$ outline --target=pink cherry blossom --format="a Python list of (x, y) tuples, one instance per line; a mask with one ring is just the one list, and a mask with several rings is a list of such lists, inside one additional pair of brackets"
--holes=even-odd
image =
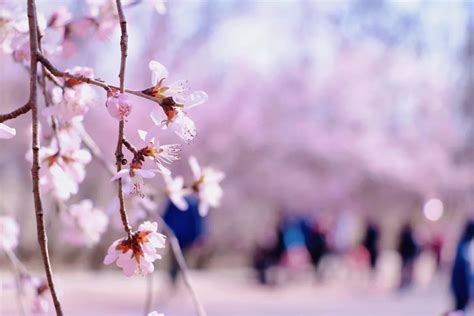
[(191, 190), (184, 188), (184, 182), (183, 177), (179, 176), (173, 178), (171, 175), (163, 174), (163, 178), (165, 182), (166, 187), (165, 191), (169, 198), (172, 203), (179, 209), (184, 211), (188, 209), (188, 205), (184, 197), (191, 193)]
[[(70, 196), (78, 192), (78, 184), (84, 180), (85, 176), (85, 166), (91, 161), (92, 157), (88, 150), (82, 149), (77, 149), (71, 146), (74, 143), (65, 144), (64, 148), (59, 149), (54, 139), (48, 147), (44, 146), (40, 148), (40, 161), (41, 165), (40, 172), (40, 184), (43, 192), (50, 193), (59, 200), (64, 201), (70, 198)], [(27, 154), (27, 159), (31, 161), (31, 149)]]
[(18, 243), (19, 233), (20, 232), (19, 227), (16, 221), (12, 217), (8, 216), (0, 216), (0, 247), (1, 247), (7, 250), (12, 250), (17, 247)]
[(224, 173), (217, 170), (211, 167), (207, 167), (202, 170), (195, 157), (191, 156), (189, 159), (189, 162), (195, 181), (193, 185), (193, 189), (198, 193), (199, 197), (199, 211), (201, 216), (206, 216), (210, 207), (218, 207), (223, 194), (223, 191), (220, 185), (220, 183), (225, 177)]
[(118, 120), (126, 120), (130, 114), (132, 109), (132, 105), (128, 97), (124, 94), (122, 94), (117, 91), (112, 91), (114, 92), (110, 92), (106, 102), (106, 106), (109, 113), (112, 117)]
[(141, 164), (137, 164), (132, 162), (129, 169), (123, 169), (116, 174), (111, 178), (111, 182), (116, 180), (121, 179), (126, 182), (130, 182), (130, 187), (124, 187), (124, 193), (129, 194), (135, 195), (139, 196), (143, 198), (145, 196), (142, 192), (142, 187), (144, 183), (143, 179), (148, 178), (153, 178), (158, 170), (152, 169), (142, 169)]
[(151, 81), (153, 88), (153, 96), (161, 100), (171, 97), (177, 105), (188, 108), (188, 109), (204, 103), (207, 101), (208, 97), (207, 93), (203, 91), (195, 91), (188, 95), (185, 95), (189, 89), (187, 87), (187, 81), (183, 80), (177, 81), (167, 85), (164, 83), (169, 75), (168, 71), (164, 65), (156, 61), (152, 60), (149, 64), (149, 68), (152, 74)]
[(27, 37), (28, 27), (28, 21), (26, 16), (24, 12), (19, 12), (19, 10), (2, 8), (0, 11), (0, 19), (2, 22), (0, 25), (0, 48), (4, 53), (9, 54), (13, 52), (12, 42), (19, 37)]
[(16, 129), (14, 128), (12, 128), (2, 123), (0, 123), (0, 139), (9, 139), (13, 138), (16, 134)]
[(157, 232), (157, 223), (147, 221), (140, 225), (137, 231), (133, 233), (130, 237), (126, 237), (115, 241), (109, 248), (107, 254), (104, 259), (104, 264), (108, 265), (114, 262), (122, 269), (124, 274), (129, 277), (136, 274), (141, 274), (143, 275), (154, 271), (154, 267), (153, 262), (157, 259), (161, 259), (161, 255), (158, 254), (157, 249), (164, 248), (165, 246), (166, 237), (163, 235)]
[(154, 161), (160, 173), (167, 174), (172, 174), (163, 164), (169, 164), (180, 159), (181, 144), (175, 144), (159, 145), (158, 139), (157, 135), (153, 134), (154, 130), (153, 129), (149, 132), (147, 132), (142, 130), (138, 130), (139, 137), (145, 144), (143, 151), (144, 156)]
[(208, 98), (207, 94), (203, 91), (195, 91), (187, 95), (186, 81), (177, 81), (168, 85), (165, 84), (165, 81), (168, 77), (169, 73), (165, 66), (153, 60), (149, 63), (149, 67), (152, 74), (152, 80), (153, 87), (143, 91), (148, 94), (160, 100), (162, 109), (166, 117), (163, 120), (163, 115), (157, 110), (152, 111), (151, 117), (156, 126), (161, 126), (164, 130), (170, 125), (175, 133), (179, 136), (186, 142), (191, 141), (196, 135), (196, 128), (194, 123), (184, 110), (192, 108), (206, 102)]
[[(53, 106), (48, 107), (43, 110), (42, 114), (47, 117), (54, 115), (59, 118), (62, 122), (69, 123), (72, 121), (82, 120), (84, 115), (88, 112), (89, 108), (93, 105), (96, 97), (94, 90), (88, 85), (74, 79), (67, 79), (65, 82), (65, 86), (64, 90), (58, 87), (54, 87), (51, 91)], [(88, 78), (93, 78), (93, 72), (91, 68), (85, 67), (76, 67), (71, 70), (66, 70), (75, 75), (82, 76)]]
[(93, 207), (92, 201), (88, 200), (84, 200), (81, 202), (70, 206), (68, 210), (61, 213), (61, 217), (63, 225), (63, 234), (66, 240), (76, 245), (84, 245), (90, 247), (97, 243), (100, 239), (100, 237), (106, 230), (108, 222), (108, 216), (102, 211)]

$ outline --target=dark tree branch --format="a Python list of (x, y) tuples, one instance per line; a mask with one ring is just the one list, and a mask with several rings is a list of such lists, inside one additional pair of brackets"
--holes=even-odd
[(29, 101), (28, 103), (27, 103), (19, 108), (11, 112), (6, 114), (0, 115), (0, 123), (2, 123), (8, 120), (13, 119), (29, 112), (31, 108), (30, 103)]
[(31, 57), (30, 64), (30, 87), (29, 104), (31, 108), (32, 118), (32, 141), (33, 161), (31, 170), (33, 190), (37, 229), (37, 236), (48, 284), (57, 315), (62, 316), (63, 314), (60, 303), (57, 296), (54, 284), (52, 271), (49, 256), (42, 203), (39, 185), (39, 171), (40, 167), (39, 160), (39, 149), (38, 120), (37, 97), (37, 68), (38, 36), (37, 26), (36, 7), (35, 0), (28, 0), (27, 6), (29, 29), (30, 53)]
[(135, 155), (139, 154), (138, 153), (138, 149), (132, 144), (124, 137), (122, 141), (124, 146), (132, 153)]
[[(121, 64), (119, 73), (120, 83), (120, 92), (124, 94), (124, 84), (126, 63), (127, 51), (127, 45), (128, 37), (127, 33), (125, 16), (124, 15), (122, 5), (120, 0), (116, 0), (117, 9), (119, 17), (121, 30), (121, 39), (120, 43), (121, 51)], [(121, 218), (124, 228), (130, 239), (132, 233), (131, 228), (129, 224), (127, 213), (125, 207), (122, 180), (120, 177), (118, 180), (118, 192), (117, 192), (119, 201)], [(122, 150), (124, 134), (124, 121), (123, 119), (119, 122), (118, 133), (118, 137), (116, 149), (115, 154), (116, 160), (116, 164), (117, 172), (121, 172), (123, 160), (124, 159)]]

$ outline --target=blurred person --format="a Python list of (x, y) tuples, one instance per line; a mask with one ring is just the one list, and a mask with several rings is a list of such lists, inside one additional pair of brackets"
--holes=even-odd
[(362, 246), (364, 247), (368, 254), (369, 264), (372, 271), (375, 270), (379, 254), (379, 245), (380, 233), (379, 228), (372, 220), (368, 220), (366, 225), (365, 234), (362, 242)]
[(419, 250), (419, 246), (414, 234), (412, 227), (410, 223), (407, 223), (403, 225), (399, 238), (398, 248), (398, 252), (401, 258), (401, 265), (400, 284), (399, 288), (402, 289), (406, 288), (412, 284), (413, 276), (414, 264), (418, 254)]
[[(199, 203), (198, 197), (194, 194), (184, 197), (188, 205), (188, 210), (183, 211), (178, 208), (169, 200), (163, 216), (164, 220), (174, 233), (178, 241), (184, 255), (186, 255), (192, 248), (201, 247), (201, 252), (204, 251), (206, 232), (206, 225), (205, 218), (200, 215), (198, 207)], [(174, 255), (172, 255), (169, 269), (169, 273), (172, 283), (175, 284), (179, 271), (179, 266)]]
[(256, 273), (257, 279), (260, 284), (265, 285), (269, 285), (274, 284), (273, 280), (270, 275), (269, 271), (272, 267), (277, 266), (281, 258), (284, 251), (283, 243), (275, 238), (276, 239), (267, 239), (266, 241), (257, 244), (253, 252), (252, 259), (252, 265)]
[(474, 237), (474, 220), (469, 220), (467, 223), (458, 243), (451, 276), (451, 288), (455, 301), (455, 311), (463, 311), (467, 308), (472, 292), (472, 261), (472, 240)]
[(311, 222), (307, 221), (303, 221), (302, 224), (303, 233), (305, 237), (305, 243), (311, 259), (311, 262), (317, 274), (318, 272), (320, 263), (322, 259), (329, 251), (327, 243), (326, 234), (322, 229), (318, 221), (314, 220)]
[(280, 224), (280, 241), (283, 245), (284, 252), (281, 263), (285, 266), (291, 268), (301, 268), (310, 262), (310, 256), (307, 247), (304, 228), (305, 226), (305, 217), (290, 215), (282, 217)]

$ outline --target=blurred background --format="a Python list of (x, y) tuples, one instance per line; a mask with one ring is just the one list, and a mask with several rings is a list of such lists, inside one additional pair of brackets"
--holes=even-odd
[[(454, 297), (449, 288), (460, 237), (473, 213), (474, 181), (474, 1), (398, 0), (317, 1), (178, 0), (165, 3), (167, 13), (161, 16), (145, 0), (126, 7), (129, 30), (129, 50), (126, 86), (140, 91), (150, 86), (149, 60), (157, 60), (168, 67), (171, 80), (186, 79), (193, 90), (206, 90), (210, 101), (188, 112), (197, 125), (197, 138), (182, 149), (182, 160), (172, 165), (171, 172), (191, 178), (187, 158), (194, 154), (203, 165), (210, 165), (226, 173), (222, 203), (200, 222), (206, 229), (185, 250), (197, 289), (210, 315), (440, 315), (453, 309)], [(115, 268), (101, 265), (109, 243), (121, 236), (118, 216), (109, 211), (115, 189), (101, 165), (93, 160), (87, 167), (87, 175), (78, 193), (63, 205), (46, 195), (45, 207), (53, 267), (61, 286), (65, 308), (72, 315), (140, 315), (147, 285), (144, 277), (126, 278)], [(29, 144), (29, 115), (7, 123), (18, 130), (14, 141), (0, 141), (0, 214), (12, 215), (20, 224), (21, 232), (17, 256), (32, 270), (41, 273), (35, 226), (29, 164), (25, 157)], [(87, 249), (70, 246), (61, 239), (58, 212), (86, 198), (112, 217), (100, 243)], [(119, 33), (118, 27), (106, 39), (76, 38), (77, 53), (73, 57), (53, 60), (60, 69), (87, 66), (107, 82), (118, 83)], [(154, 309), (169, 315), (193, 315), (190, 296), (179, 280), (172, 287), (166, 272), (174, 266), (169, 253), (157, 265), (154, 287)], [(1, 113), (7, 112), (26, 102), (28, 90), (28, 73), (8, 55), (0, 55), (0, 77)], [(107, 114), (104, 93), (98, 89), (95, 105), (84, 118), (84, 125), (110, 162), (114, 159), (116, 121)], [(137, 129), (149, 129), (153, 125), (148, 115), (155, 104), (134, 97), (134, 112), (126, 126), (126, 137), (138, 143)], [(86, 13), (86, 1), (46, 1), (38, 1), (39, 10), (48, 16), (60, 5), (66, 5), (75, 17)], [(164, 212), (167, 203), (161, 178), (152, 182), (156, 215)], [(13, 291), (3, 286), (0, 313), (14, 314)], [(164, 130), (161, 143), (179, 142), (174, 133)], [(9, 283), (8, 265), (1, 261), (1, 280)], [(77, 301), (78, 293), (88, 298), (88, 307)], [(139, 219), (142, 211), (133, 209)]]

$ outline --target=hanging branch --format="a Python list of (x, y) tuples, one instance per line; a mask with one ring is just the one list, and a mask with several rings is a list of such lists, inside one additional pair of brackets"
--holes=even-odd
[(62, 316), (63, 314), (60, 303), (57, 296), (53, 280), (53, 275), (50, 263), (45, 226), (43, 209), (39, 186), (39, 153), (40, 147), (39, 143), (38, 126), (37, 91), (37, 57), (38, 47), (36, 7), (35, 0), (28, 0), (27, 6), (29, 30), (30, 52), (30, 92), (28, 104), (31, 108), (32, 118), (32, 141), (33, 161), (31, 170), (37, 229), (37, 236), (48, 284), (57, 315)]
[(0, 115), (0, 123), (2, 123), (8, 120), (10, 120), (18, 117), (21, 115), (28, 113), (30, 110), (31, 109), (30, 102), (27, 103), (19, 108), (11, 112), (6, 114)]
[[(121, 53), (121, 62), (119, 74), (120, 82), (120, 92), (124, 94), (124, 85), (127, 50), (128, 38), (126, 26), (126, 22), (122, 7), (121, 0), (116, 0), (117, 9), (119, 17), (121, 32), (121, 39), (120, 43)], [(119, 123), (117, 144), (115, 153), (116, 161), (117, 172), (120, 172), (124, 163), (124, 158), (122, 150), (124, 135), (124, 121), (122, 118)], [(118, 195), (120, 208), (120, 212), (123, 225), (126, 232), (131, 239), (132, 231), (128, 221), (128, 217), (125, 208), (124, 195), (123, 193), (122, 180), (120, 177), (118, 180)]]
[[(199, 298), (195, 289), (183, 254), (177, 238), (173, 231), (158, 214), (158, 220), (164, 228), (164, 232), (167, 236), (170, 242), (172, 252), (175, 257), (181, 272), (186, 287), (191, 295), (198, 315), (201, 316), (206, 316), (205, 310)], [(82, 140), (86, 148), (90, 150), (94, 159), (98, 160), (100, 163), (109, 174), (114, 175), (114, 169), (107, 161), (97, 145), (86, 131), (81, 131)], [(150, 209), (146, 203), (140, 203), (149, 216), (154, 210)]]

